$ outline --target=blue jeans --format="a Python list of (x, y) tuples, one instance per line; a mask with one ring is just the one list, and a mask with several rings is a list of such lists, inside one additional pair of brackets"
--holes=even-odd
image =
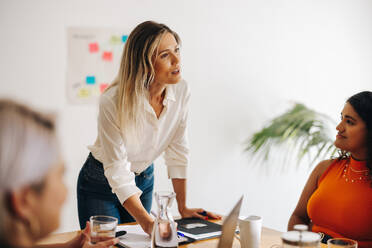
[[(117, 217), (119, 224), (123, 223), (134, 222), (134, 218), (130, 215), (122, 205), (115, 194), (114, 194), (104, 174), (104, 171), (102, 163), (94, 158), (92, 154), (90, 153), (79, 174), (77, 185), (77, 197), (79, 221), (81, 229), (85, 228), (86, 222), (89, 220), (90, 216), (97, 215), (105, 215)], [(140, 199), (147, 212), (150, 212), (152, 204), (152, 197), (154, 181), (153, 163), (144, 171), (135, 177), (136, 186), (143, 191)]]

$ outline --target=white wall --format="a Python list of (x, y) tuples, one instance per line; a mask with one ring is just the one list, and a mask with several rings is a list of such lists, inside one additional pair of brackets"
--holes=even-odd
[[(264, 216), (264, 225), (283, 231), (309, 173), (305, 163), (304, 169), (282, 173), (276, 170), (266, 173), (262, 165), (252, 163), (243, 152), (243, 144), (247, 137), (262, 127), (271, 118), (287, 109), (292, 101), (300, 101), (314, 109), (330, 115), (337, 120), (343, 104), (347, 97), (359, 91), (372, 88), (372, 0), (321, 0), (317, 1), (293, 0), (247, 0), (237, 1), (160, 0), (156, 1), (146, 0), (129, 1), (119, 0), (102, 1), (96, 0), (0, 0), (0, 95), (16, 98), (44, 109), (58, 111), (61, 140), (68, 168), (66, 179), (69, 190), (69, 197), (62, 213), (60, 232), (78, 228), (75, 187), (78, 172), (88, 153), (86, 146), (95, 140), (97, 109), (95, 105), (72, 105), (67, 102), (65, 87), (67, 45), (66, 30), (67, 26), (120, 27), (130, 27), (149, 19), (165, 23), (178, 32), (183, 40), (183, 76), (190, 84), (192, 91), (190, 122), (191, 161), (188, 185), (188, 206), (203, 207), (226, 215), (241, 194), (245, 195), (242, 211), (243, 216), (252, 213)], [(169, 189), (170, 185), (161, 160), (156, 163), (156, 189)], [(274, 159), (269, 165), (274, 168), (279, 165)]]

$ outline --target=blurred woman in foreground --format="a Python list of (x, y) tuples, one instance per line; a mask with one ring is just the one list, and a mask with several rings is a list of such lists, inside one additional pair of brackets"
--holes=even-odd
[[(61, 208), (65, 200), (67, 191), (63, 181), (64, 167), (56, 137), (54, 122), (49, 118), (21, 104), (12, 101), (0, 99), (0, 247), (33, 247), (36, 242), (58, 228)], [(73, 239), (67, 243), (51, 245), (42, 247), (108, 247), (116, 243), (117, 239), (110, 240), (93, 245), (90, 242), (90, 224)]]

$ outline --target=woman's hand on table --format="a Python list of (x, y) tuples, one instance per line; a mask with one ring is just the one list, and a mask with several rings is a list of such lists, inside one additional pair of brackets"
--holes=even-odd
[(124, 201), (123, 206), (136, 221), (141, 227), (144, 231), (145, 232), (151, 236), (152, 231), (154, 223), (154, 219), (151, 217), (142, 204), (141, 200), (140, 199), (140, 193), (139, 195), (138, 193), (131, 196), (127, 199)]
[(71, 248), (106, 248), (110, 247), (114, 245), (119, 242), (119, 238), (113, 238), (109, 240), (99, 242), (95, 244), (91, 244), (90, 231), (90, 223), (88, 222), (87, 221), (85, 229), (80, 232), (81, 233), (67, 243), (66, 242), (66, 247)]
[(182, 217), (182, 218), (186, 218), (195, 217), (202, 219), (213, 219), (217, 220), (221, 219), (221, 216), (217, 214), (207, 211), (201, 208), (188, 208), (186, 207), (180, 210), (179, 211)]
[(151, 236), (152, 231), (154, 226), (154, 220), (150, 219), (152, 220), (149, 220), (144, 222), (140, 221), (142, 222), (138, 222), (143, 230), (149, 235)]

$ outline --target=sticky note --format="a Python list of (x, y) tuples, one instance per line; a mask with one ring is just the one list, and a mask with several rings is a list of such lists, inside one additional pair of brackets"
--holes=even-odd
[(92, 43), (89, 44), (89, 49), (90, 53), (97, 53), (99, 50), (99, 44), (96, 42)]
[(112, 61), (113, 57), (113, 56), (112, 52), (106, 51), (104, 51), (102, 55), (102, 59), (106, 61)]
[(122, 37), (122, 41), (124, 44), (127, 40), (128, 39), (128, 35), (123, 35)]
[(100, 86), (100, 92), (103, 93), (103, 91), (107, 88), (108, 84), (106, 83), (101, 83)]
[(99, 96), (100, 94), (100, 88), (98, 87), (93, 87), (91, 92), (92, 94), (92, 96)]
[(95, 76), (86, 76), (86, 84), (95, 84)]
[(89, 97), (91, 93), (89, 89), (85, 88), (81, 88), (78, 92), (78, 97), (82, 98), (86, 98)]
[(113, 35), (112, 37), (111, 35), (110, 42), (112, 45), (116, 45), (121, 44), (121, 41), (119, 36), (117, 36)]

